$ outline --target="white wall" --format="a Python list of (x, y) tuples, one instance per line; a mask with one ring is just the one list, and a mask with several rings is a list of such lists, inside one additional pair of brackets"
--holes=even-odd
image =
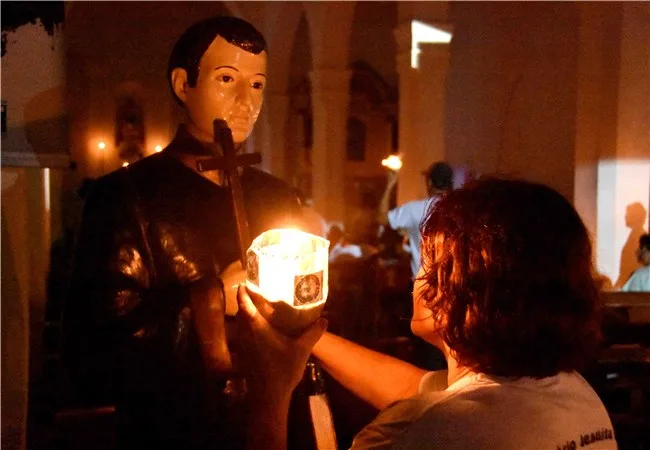
[(7, 104), (7, 134), (2, 140), (2, 165), (58, 166), (67, 165), (67, 131), (64, 101), (65, 85), (64, 35), (60, 28), (55, 28), (52, 36), (48, 35), (40, 20), (35, 24), (29, 24), (18, 27), (15, 31), (7, 33), (7, 52), (2, 58), (2, 100)]

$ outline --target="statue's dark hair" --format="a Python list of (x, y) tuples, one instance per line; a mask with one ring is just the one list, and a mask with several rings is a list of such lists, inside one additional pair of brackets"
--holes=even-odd
[(200, 60), (208, 48), (217, 36), (221, 36), (227, 42), (253, 54), (259, 54), (267, 49), (267, 44), (262, 34), (252, 25), (246, 21), (239, 18), (226, 16), (220, 16), (203, 20), (193, 25), (184, 32), (175, 44), (169, 59), (167, 73), (167, 77), (172, 93), (176, 100), (182, 103), (173, 90), (171, 75), (173, 70), (180, 67), (186, 70), (189, 87), (195, 87), (198, 77)]
[(525, 181), (490, 178), (481, 178), (445, 194), (431, 207), (422, 223), (423, 299), (438, 320), (442, 337), (461, 364), (489, 374), (511, 377), (529, 376), (539, 378), (577, 369), (589, 362), (598, 346), (600, 335), (599, 293), (594, 278), (591, 242), (587, 231), (577, 212), (565, 198), (549, 187)]

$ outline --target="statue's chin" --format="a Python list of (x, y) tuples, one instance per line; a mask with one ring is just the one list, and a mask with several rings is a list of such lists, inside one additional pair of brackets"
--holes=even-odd
[(233, 141), (235, 145), (237, 147), (244, 143), (244, 142), (248, 137), (251, 134), (247, 132), (246, 133), (233, 131), (232, 136), (233, 134)]

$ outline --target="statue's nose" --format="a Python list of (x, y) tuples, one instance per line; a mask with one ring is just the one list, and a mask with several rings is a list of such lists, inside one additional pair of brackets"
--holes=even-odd
[(240, 82), (237, 87), (236, 97), (237, 103), (246, 108), (250, 108), (252, 104), (252, 97), (248, 83), (244, 82)]

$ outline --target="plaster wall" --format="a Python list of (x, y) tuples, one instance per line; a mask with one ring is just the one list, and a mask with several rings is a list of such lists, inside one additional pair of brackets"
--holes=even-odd
[(398, 82), (394, 55), (397, 50), (396, 42), (393, 38), (393, 30), (397, 25), (397, 4), (393, 2), (384, 2), (365, 1), (356, 3), (354, 22), (351, 37), (350, 62), (361, 60), (366, 62), (372, 66), (391, 87), (396, 87)]
[(65, 166), (67, 162), (67, 139), (66, 116), (64, 100), (65, 89), (64, 36), (61, 27), (55, 27), (52, 36), (48, 34), (38, 18), (36, 23), (28, 23), (7, 34), (6, 54), (2, 58), (2, 101), (6, 105), (7, 129), (6, 133), (2, 138), (2, 166)]
[(648, 231), (648, 219), (650, 187), (650, 51), (648, 44), (650, 38), (650, 5), (642, 3), (622, 3), (617, 5), (619, 38), (612, 41), (615, 47), (611, 51), (617, 51), (618, 77), (609, 76), (615, 84), (616, 97), (612, 107), (617, 113), (610, 125), (615, 127), (615, 134), (611, 132), (610, 145), (602, 149), (598, 164), (598, 206), (597, 261), (599, 270), (612, 281), (615, 288), (622, 286), (639, 264), (636, 260), (635, 253), (640, 235)]
[(568, 198), (573, 196), (573, 186), (576, 102), (577, 33), (578, 15), (575, 3), (465, 3), (451, 4), (454, 35), (451, 44), (451, 59), (447, 91), (445, 141), (448, 158), (452, 163), (472, 167), (480, 173), (503, 173), (549, 184)]

